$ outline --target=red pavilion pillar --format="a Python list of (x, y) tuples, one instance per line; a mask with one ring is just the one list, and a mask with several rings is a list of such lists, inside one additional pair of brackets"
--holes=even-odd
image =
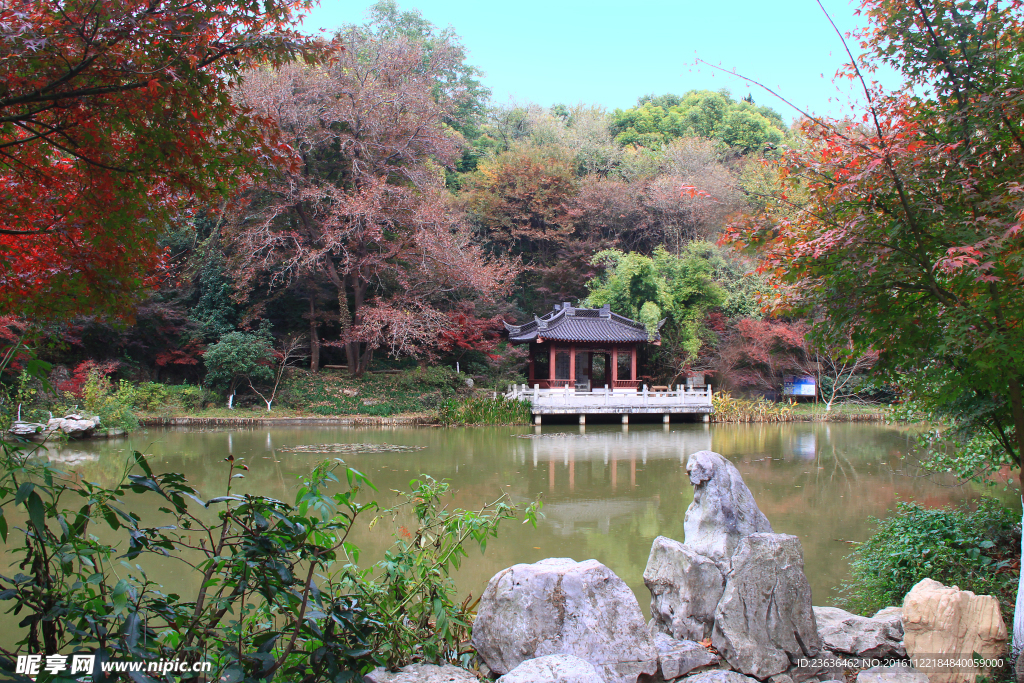
[(556, 379), (556, 348), (554, 343), (550, 341), (549, 351), (549, 388), (553, 388), (553, 386), (550, 382)]

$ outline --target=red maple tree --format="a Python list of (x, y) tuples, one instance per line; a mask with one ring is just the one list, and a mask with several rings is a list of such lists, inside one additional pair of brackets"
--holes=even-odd
[(183, 200), (206, 197), (227, 185), (257, 152), (273, 150), (273, 139), (229, 98), (230, 89), (246, 66), (291, 57), (310, 42), (289, 30), (298, 4), (285, 0), (251, 3), (238, 0), (120, 0), (116, 2), (37, 0), (0, 3), (0, 35), (5, 51), (0, 63), (0, 312), (30, 312), (35, 317), (64, 315), (70, 310), (104, 310), (125, 314), (124, 302), (148, 286), (162, 258), (155, 242)]
[(341, 337), (351, 373), (358, 375), (367, 369), (374, 349), (384, 347), (397, 354), (418, 355), (419, 349), (435, 345), (439, 333), (451, 323), (445, 310), (464, 297), (493, 297), (505, 292), (516, 270), (511, 261), (488, 257), (476, 242), (462, 214), (443, 186), (442, 169), (453, 164), (460, 150), (460, 138), (445, 122), (457, 108), (458, 93), (436, 94), (437, 77), (460, 53), (437, 44), (428, 52), (409, 39), (378, 37), (354, 30), (343, 39), (345, 48), (324, 67), (306, 68), (294, 64), (250, 74), (240, 91), (240, 99), (252, 109), (276, 120), (285, 138), (301, 157), (296, 170), (276, 167), (274, 176), (256, 183), (240, 198), (228, 228), (242, 297), (260, 282), (276, 286), (313, 275), (331, 283), (337, 294)]

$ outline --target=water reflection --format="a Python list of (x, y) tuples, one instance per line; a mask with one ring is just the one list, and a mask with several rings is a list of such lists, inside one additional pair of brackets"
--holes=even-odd
[[(319, 443), (384, 443), (423, 447), (417, 451), (365, 453), (344, 456), (350, 465), (365, 472), (377, 486), (386, 505), (392, 489), (407, 489), (409, 480), (424, 474), (452, 481), (456, 507), (474, 508), (506, 491), (517, 503), (543, 498), (545, 517), (536, 530), (521, 524), (506, 525), (483, 557), (473, 551), (458, 576), (461, 589), (478, 595), (492, 574), (511, 564), (556, 556), (597, 559), (608, 565), (632, 587), (646, 612), (650, 598), (641, 580), (652, 540), (659, 534), (683, 540), (683, 515), (693, 496), (684, 468), (689, 453), (707, 448), (721, 453), (734, 462), (776, 531), (799, 535), (816, 604), (829, 604), (835, 597), (833, 590), (846, 576), (850, 542), (863, 540), (871, 533), (870, 517), (886, 517), (899, 500), (916, 500), (933, 507), (978, 497), (979, 489), (916, 473), (907, 457), (914, 441), (908, 431), (866, 424), (714, 425), (695, 424), (631, 425), (626, 430), (618, 425), (465, 429), (321, 427), (266, 429), (151, 430), (127, 440), (119, 439), (48, 448), (48, 456), (89, 480), (112, 484), (133, 447), (150, 454), (154, 469), (183, 472), (207, 496), (222, 494), (226, 473), (223, 457), (230, 453), (251, 467), (239, 490), (294, 500), (297, 477), (330, 455), (284, 452), (280, 448)], [(372, 562), (391, 541), (384, 523), (370, 530), (364, 523), (353, 536), (364, 549), (363, 562)], [(150, 574), (180, 590), (195, 590), (180, 574), (180, 567), (170, 564), (150, 568)], [(145, 524), (160, 524), (159, 502), (143, 497), (136, 501)]]

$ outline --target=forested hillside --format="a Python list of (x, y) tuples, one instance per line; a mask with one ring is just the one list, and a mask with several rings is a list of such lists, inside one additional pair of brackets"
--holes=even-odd
[[(224, 117), (243, 130), (236, 159), (213, 159), (214, 191), (160, 181), (148, 191), (149, 213), (122, 211), (126, 231), (89, 245), (121, 255), (82, 270), (69, 261), (32, 290), (15, 273), (4, 279), (4, 336), (27, 341), (39, 358), (57, 365), (68, 388), (80, 387), (89, 372), (137, 381), (201, 385), (234, 396), (270, 382), (275, 362), (307, 367), (342, 366), (355, 378), (373, 369), (401, 366), (456, 365), (490, 384), (520, 380), (524, 353), (501, 342), (502, 321), (523, 322), (565, 300), (589, 306), (609, 303), (622, 314), (650, 322), (666, 319), (662, 343), (645, 360), (647, 372), (660, 383), (677, 383), (698, 372), (734, 390), (779, 393), (783, 374), (819, 368), (821, 352), (808, 348), (803, 321), (781, 317), (765, 319), (766, 287), (755, 262), (718, 243), (729, 220), (777, 205), (779, 158), (804, 142), (776, 109), (723, 90), (645, 95), (630, 109), (610, 111), (584, 103), (494, 104), (479, 79), (483, 65), (469, 64), (457, 34), (384, 0), (370, 9), (368, 22), (303, 48), (303, 60), (269, 50), (238, 66), (221, 97)], [(16, 263), (53, 246), (52, 236), (24, 232), (8, 239)], [(193, 153), (179, 174), (204, 163)]]

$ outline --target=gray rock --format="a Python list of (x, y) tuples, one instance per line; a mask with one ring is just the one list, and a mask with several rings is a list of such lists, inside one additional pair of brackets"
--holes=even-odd
[(888, 623), (899, 632), (902, 637), (903, 631), (902, 618), (903, 612), (902, 607), (896, 606), (891, 606), (880, 610), (870, 618)]
[[(847, 670), (846, 663), (855, 662), (851, 667), (858, 668), (865, 668), (871, 665), (871, 660), (862, 660), (848, 655), (835, 653), (823, 648), (814, 659), (806, 659), (800, 658), (787, 669), (786, 673), (794, 683), (816, 683), (836, 680), (841, 683), (845, 683)], [(821, 666), (821, 664), (828, 664), (828, 666)]]
[(929, 683), (929, 677), (925, 674), (908, 665), (907, 666), (874, 667), (858, 672), (856, 683)]
[(654, 635), (655, 646), (658, 652), (659, 668), (660, 675), (666, 680), (670, 680), (684, 676), (698, 668), (719, 664), (719, 658), (702, 645), (691, 640), (678, 640), (657, 631)]
[(788, 670), (791, 659), (812, 658), (820, 652), (821, 646), (812, 608), (810, 587), (803, 570), (802, 549), (798, 537), (783, 534), (755, 533), (741, 539), (731, 560), (732, 568), (726, 576), (726, 588), (716, 610), (712, 641), (713, 645), (733, 668), (762, 680)]
[(768, 680), (768, 683), (794, 683), (794, 679), (789, 675), (785, 673), (782, 673), (771, 676)]
[(741, 538), (753, 533), (772, 533), (772, 528), (767, 519), (757, 506), (752, 495), (735, 466), (721, 455), (710, 451), (699, 451), (689, 456), (686, 467), (691, 482), (694, 487), (694, 500), (688, 508), (684, 520), (685, 545), (698, 553), (709, 557), (727, 571), (729, 562)]
[(654, 675), (657, 670), (657, 652), (634, 595), (622, 580), (601, 563), (591, 560), (578, 563), (568, 558), (550, 558), (533, 564), (519, 564), (495, 574), (482, 594), (473, 628), (472, 644), (486, 664), (497, 674), (506, 674), (526, 660), (553, 654), (571, 654), (593, 664), (608, 683), (634, 683), (641, 674)]
[(508, 673), (498, 679), (498, 683), (605, 683), (605, 680), (592, 664), (573, 655), (557, 654), (527, 660)]
[(479, 679), (469, 671), (450, 665), (439, 666), (428, 664), (413, 664), (402, 668), (396, 672), (390, 672), (382, 668), (378, 668), (365, 675), (363, 679), (364, 683), (479, 683)]
[(1024, 649), (1022, 649), (1017, 656), (1014, 668), (1014, 676), (1017, 683), (1024, 683)]
[(719, 568), (712, 560), (669, 538), (659, 536), (654, 540), (648, 562), (643, 575), (644, 582), (651, 593), (652, 630), (660, 631), (680, 640), (702, 640), (711, 635), (715, 610), (725, 588), (724, 578)]
[(891, 619), (887, 620), (859, 616), (834, 607), (814, 607), (813, 611), (819, 634), (825, 647), (832, 651), (861, 657), (878, 658), (893, 657), (906, 658), (906, 653), (902, 642), (903, 636), (902, 627), (896, 628)]
[(760, 683), (755, 679), (750, 677), (733, 671), (723, 670), (713, 670), (700, 673), (685, 679), (685, 683)]

